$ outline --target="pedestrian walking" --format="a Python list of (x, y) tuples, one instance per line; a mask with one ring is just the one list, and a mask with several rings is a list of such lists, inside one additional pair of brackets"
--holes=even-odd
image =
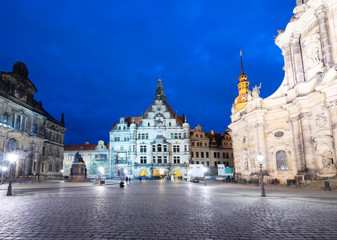
[(129, 184), (131, 181), (131, 177), (129, 177), (128, 181), (129, 179)]
[(126, 183), (128, 183), (128, 177), (126, 177)]

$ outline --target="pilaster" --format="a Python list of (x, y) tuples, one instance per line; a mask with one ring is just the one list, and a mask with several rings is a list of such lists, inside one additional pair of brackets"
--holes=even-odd
[(326, 6), (322, 5), (315, 10), (315, 15), (318, 21), (320, 34), (322, 50), (323, 60), (324, 66), (326, 66), (327, 70), (331, 68), (332, 66), (332, 54), (330, 41), (327, 23), (327, 14), (326, 16), (327, 11)]
[(294, 65), (296, 77), (296, 82), (298, 83), (305, 82), (304, 73), (303, 63), (302, 54), (300, 42), (300, 36), (302, 36), (298, 33), (294, 34), (293, 34), (291, 38), (292, 50), (293, 57), (294, 61)]

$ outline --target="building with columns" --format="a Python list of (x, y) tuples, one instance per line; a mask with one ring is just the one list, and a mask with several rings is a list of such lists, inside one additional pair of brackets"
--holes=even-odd
[(297, 5), (294, 10), (294, 14), (284, 31), (279, 30), (275, 42), (281, 48), (285, 64), (284, 68), (285, 76), (278, 90), (270, 96), (264, 99), (260, 97), (260, 87), (255, 86), (250, 92), (246, 74), (242, 72), (240, 79), (239, 96), (232, 106), (231, 122), (230, 126), (234, 152), (235, 172), (237, 177), (246, 179), (257, 178), (259, 173), (259, 166), (256, 158), (259, 153), (265, 155), (265, 162), (263, 168), (267, 178), (277, 179), (284, 183), (288, 179), (316, 179), (336, 176), (337, 132), (337, 17), (337, 0), (297, 0)]
[(142, 116), (134, 117), (120, 118), (118, 123), (114, 124), (113, 128), (110, 133), (110, 172), (113, 177), (129, 176), (130, 177), (150, 177), (158, 177), (173, 176), (180, 178), (187, 174), (187, 170), (190, 157), (190, 141), (189, 139), (190, 127), (184, 116), (178, 116), (167, 103), (161, 79), (159, 79), (154, 96), (155, 100)]
[(61, 121), (56, 120), (42, 107), (42, 103), (35, 100), (34, 95), (37, 91), (37, 89), (28, 77), (28, 71), (24, 63), (18, 62), (13, 65), (13, 72), (0, 72), (0, 146), (1, 166), (10, 166), (6, 154), (13, 153), (17, 156), (17, 160), (14, 164), (11, 174), (16, 177), (27, 177), (37, 175), (42, 179), (61, 179), (63, 174), (59, 171), (62, 169), (65, 126), (63, 114)]

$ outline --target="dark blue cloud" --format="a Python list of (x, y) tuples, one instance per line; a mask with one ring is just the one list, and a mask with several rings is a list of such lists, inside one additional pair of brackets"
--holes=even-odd
[(152, 102), (158, 77), (162, 78), (168, 102), (179, 115), (185, 113), (193, 129), (198, 123), (207, 131), (225, 132), (230, 121), (230, 108), (238, 92), (237, 87), (240, 65), (239, 50), (243, 50), (245, 71), (252, 86), (262, 83), (261, 95), (266, 98), (277, 89), (283, 78), (283, 59), (280, 51), (273, 41), (278, 29), (284, 29), (291, 17), (295, 1), (275, 0), (271, 1), (257, 0), (240, 0), (234, 1), (212, 0), (185, 0), (157, 1), (153, 0), (107, 1), (25, 1), (13, 0), (0, 2), (1, 12), (0, 19), (1, 25), (0, 38), (2, 48), (0, 62), (0, 71), (11, 71), (13, 62), (22, 61), (28, 66), (30, 78), (39, 90), (36, 97), (57, 120), (64, 111), (67, 129), (66, 144), (80, 144), (86, 141), (95, 142), (101, 139), (108, 141), (108, 133), (120, 116), (140, 116)]

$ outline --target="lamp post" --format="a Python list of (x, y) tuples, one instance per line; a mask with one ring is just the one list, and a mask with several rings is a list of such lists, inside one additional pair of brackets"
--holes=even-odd
[(8, 168), (3, 166), (2, 169), (2, 171), (1, 184), (5, 183), (4, 182), (4, 177), (3, 176), (4, 172), (6, 172)]
[(203, 167), (204, 177), (204, 186), (206, 186), (206, 173), (208, 169), (205, 167)]
[(264, 160), (264, 156), (260, 153), (257, 157), (257, 159), (260, 165), (261, 179), (261, 197), (266, 197), (264, 185), (263, 178), (262, 165)]
[(15, 162), (17, 159), (17, 155), (13, 153), (10, 153), (7, 157), (10, 162), (9, 179), (9, 183), (7, 191), (7, 196), (12, 196), (12, 166)]

